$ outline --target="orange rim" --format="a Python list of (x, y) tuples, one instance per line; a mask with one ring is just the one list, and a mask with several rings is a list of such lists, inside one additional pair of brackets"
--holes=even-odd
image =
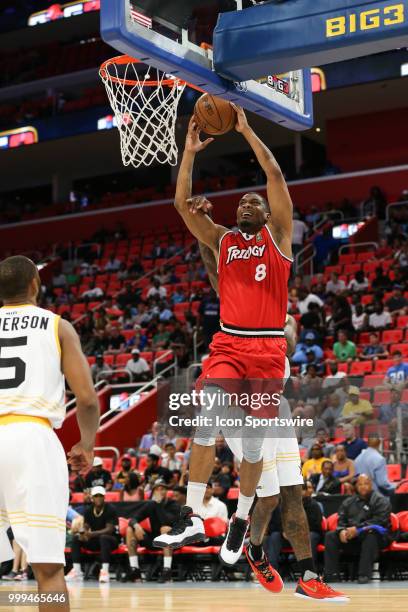
[(134, 64), (141, 64), (141, 61), (128, 55), (121, 55), (109, 59), (102, 63), (100, 67), (100, 76), (104, 81), (108, 80), (112, 82), (130, 86), (148, 86), (152, 87), (162, 85), (170, 87), (174, 87), (176, 85), (186, 85), (198, 91), (202, 92), (203, 90), (179, 78), (171, 79), (164, 79), (161, 81), (156, 80), (140, 81), (129, 79), (124, 79), (110, 75), (108, 71), (108, 66), (111, 64), (119, 65)]

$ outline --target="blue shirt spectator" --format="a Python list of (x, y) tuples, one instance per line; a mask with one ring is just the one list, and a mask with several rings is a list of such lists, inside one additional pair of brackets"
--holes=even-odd
[(363, 439), (355, 437), (355, 430), (354, 426), (350, 424), (345, 424), (343, 428), (345, 435), (345, 440), (339, 444), (341, 444), (346, 448), (346, 454), (349, 459), (355, 460), (360, 454), (363, 450), (367, 448), (367, 443)]
[(395, 365), (391, 367), (387, 370), (386, 377), (386, 381), (393, 385), (399, 385), (403, 384), (408, 381), (408, 363), (403, 363), (402, 355), (399, 351), (395, 351), (393, 355)]
[(398, 409), (400, 406), (404, 417), (405, 416), (408, 416), (408, 404), (401, 402), (401, 392), (396, 389), (392, 389), (390, 403), (380, 406), (379, 416), (379, 420), (381, 424), (388, 424), (393, 421), (397, 418)]
[(303, 364), (308, 363), (307, 352), (313, 351), (314, 355), (314, 361), (318, 362), (323, 359), (323, 351), (321, 347), (315, 343), (315, 336), (313, 332), (308, 332), (305, 336), (304, 342), (301, 342), (296, 345), (295, 353), (292, 358), (292, 362), (298, 364)]
[(385, 458), (379, 453), (380, 440), (378, 434), (374, 433), (368, 436), (368, 448), (362, 451), (355, 461), (355, 465), (356, 475), (363, 474), (369, 476), (372, 481), (374, 490), (376, 490), (383, 494), (388, 495), (392, 494), (397, 486), (389, 481), (387, 471)]

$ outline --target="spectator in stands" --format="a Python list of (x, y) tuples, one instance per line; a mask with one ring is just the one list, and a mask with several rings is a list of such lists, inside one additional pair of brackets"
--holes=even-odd
[(153, 337), (152, 342), (152, 346), (153, 350), (159, 350), (168, 348), (170, 340), (170, 333), (165, 327), (164, 323), (160, 322), (157, 326), (157, 330)]
[(367, 448), (367, 443), (363, 439), (356, 437), (355, 433), (355, 429), (354, 425), (350, 424), (343, 425), (343, 429), (345, 436), (345, 440), (340, 443), (345, 447), (347, 457), (350, 459), (355, 460), (360, 453), (363, 449)]
[(339, 274), (336, 272), (332, 272), (330, 276), (330, 280), (326, 283), (326, 294), (332, 294), (336, 295), (345, 291), (346, 287), (344, 280), (339, 279)]
[(128, 268), (129, 276), (132, 279), (136, 279), (141, 276), (144, 272), (144, 268), (142, 264), (139, 259), (134, 259)]
[(302, 474), (305, 479), (310, 479), (311, 476), (315, 474), (320, 474), (322, 469), (322, 465), (326, 459), (323, 454), (323, 450), (320, 444), (314, 443), (311, 448), (310, 454), (310, 458), (303, 464), (302, 469)]
[(202, 299), (198, 312), (199, 316), (197, 321), (198, 325), (202, 326), (205, 350), (208, 350), (209, 345), (211, 342), (214, 334), (219, 331), (220, 305), (218, 297), (212, 288), (209, 293)]
[[(313, 559), (316, 565), (317, 559), (317, 547), (321, 540), (322, 536), (322, 512), (319, 504), (312, 498), (313, 492), (313, 487), (311, 481), (305, 481), (302, 487), (302, 500), (307, 519), (310, 532), (311, 547)], [(280, 505), (273, 512), (268, 528), (268, 535), (265, 542), (265, 548), (269, 561), (273, 567), (279, 569), (280, 565), (280, 554), (283, 547), (291, 547), (290, 543), (286, 540), (283, 532), (281, 518), (281, 510)]]
[(391, 327), (392, 323), (392, 318), (389, 312), (384, 310), (383, 302), (377, 302), (374, 307), (374, 311), (369, 317), (369, 328), (373, 330), (382, 330)]
[(322, 389), (328, 389), (330, 393), (334, 392), (335, 390), (344, 386), (344, 383), (347, 376), (345, 372), (338, 369), (337, 361), (333, 360), (328, 360), (327, 363), (330, 374), (325, 377), (322, 384)]
[(393, 291), (393, 296), (386, 301), (386, 306), (391, 315), (392, 316), (401, 315), (405, 315), (407, 311), (408, 305), (408, 300), (404, 296), (401, 287), (395, 287)]
[(402, 390), (408, 386), (408, 363), (404, 363), (402, 353), (399, 351), (394, 351), (392, 355), (394, 363), (387, 371), (384, 381), (384, 385), (387, 389), (391, 389), (395, 388), (401, 390)]
[(107, 342), (107, 354), (119, 354), (125, 351), (126, 341), (125, 337), (121, 334), (119, 328), (113, 327), (110, 333), (106, 338)]
[(159, 320), (162, 322), (168, 322), (172, 319), (174, 318), (174, 314), (168, 304), (164, 301), (163, 301), (159, 303)]
[(186, 506), (187, 487), (183, 486), (177, 486), (173, 488), (173, 500), (181, 507)]
[(139, 447), (139, 454), (146, 454), (150, 452), (150, 448), (154, 445), (162, 448), (166, 441), (166, 436), (161, 432), (161, 428), (159, 423), (156, 420), (152, 425), (151, 432), (143, 435)]
[(323, 450), (323, 453), (326, 458), (330, 458), (334, 451), (334, 446), (329, 440), (329, 436), (328, 431), (324, 428), (319, 428), (316, 432), (316, 442), (319, 443)]
[(355, 343), (348, 339), (347, 330), (341, 329), (338, 333), (338, 340), (334, 343), (333, 347), (333, 351), (337, 360), (344, 363), (344, 362), (351, 363), (355, 358), (357, 354), (357, 351)]
[(370, 193), (368, 198), (363, 202), (363, 208), (362, 208), (364, 216), (375, 217), (375, 216), (383, 220), (385, 216), (385, 210), (387, 205), (387, 201), (385, 196), (381, 190), (378, 186), (375, 186), (370, 189)]
[(337, 253), (338, 245), (337, 239), (333, 238), (332, 231), (332, 224), (328, 224), (325, 228), (322, 233), (320, 233), (313, 239), (313, 243), (315, 247), (316, 251), (315, 260), (316, 258), (317, 269), (321, 270), (322, 266), (330, 261), (331, 254), (336, 251)]
[(56, 275), (54, 276), (52, 281), (53, 287), (57, 288), (61, 288), (66, 286), (67, 282), (66, 275), (61, 271)]
[(230, 449), (227, 445), (223, 436), (217, 436), (215, 443), (215, 447), (216, 457), (220, 460), (221, 464), (228, 462), (232, 463), (234, 460), (234, 455)]
[(335, 450), (335, 454), (333, 460), (334, 461), (333, 466), (333, 475), (339, 480), (341, 484), (348, 485), (353, 482), (355, 474), (355, 468), (354, 461), (348, 458), (346, 454), (346, 449), (344, 444), (338, 444)]
[(328, 397), (326, 406), (324, 410), (321, 415), (321, 419), (323, 420), (330, 431), (333, 431), (337, 422), (338, 422), (341, 416), (342, 412), (343, 406), (337, 393), (331, 393)]
[(365, 276), (364, 271), (360, 270), (355, 273), (354, 278), (349, 283), (347, 288), (353, 292), (363, 292), (367, 290), (369, 285), (368, 279)]
[(150, 376), (150, 368), (147, 362), (144, 358), (140, 357), (140, 351), (138, 348), (134, 348), (131, 353), (132, 355), (132, 359), (129, 359), (126, 364), (126, 369), (131, 375), (133, 382), (138, 382), (147, 381)]
[(304, 288), (300, 288), (298, 291), (298, 295), (297, 308), (300, 314), (303, 315), (308, 312), (309, 304), (315, 303), (321, 308), (325, 305), (322, 299), (313, 293)]
[(378, 433), (373, 432), (368, 435), (368, 448), (364, 449), (356, 459), (355, 464), (356, 475), (365, 474), (371, 479), (372, 485), (374, 490), (388, 496), (394, 493), (396, 485), (390, 482), (388, 478), (386, 463), (385, 459), (381, 454), (379, 450), (381, 442)]
[(118, 530), (118, 517), (115, 509), (112, 504), (105, 503), (105, 490), (103, 486), (98, 485), (93, 487), (91, 491), (92, 499), (92, 503), (91, 507), (85, 510), (84, 519), (84, 528), (79, 533), (74, 535), (72, 541), (72, 554), (73, 568), (66, 577), (67, 581), (82, 580), (84, 577), (81, 568), (81, 547), (91, 551), (100, 551), (102, 563), (102, 568), (99, 575), (99, 581), (104, 583), (109, 581), (109, 567), (112, 551), (116, 549), (120, 540)]
[(334, 476), (333, 472), (334, 470), (332, 461), (330, 459), (326, 459), (322, 464), (320, 474), (315, 474), (311, 475), (310, 480), (312, 483), (314, 490), (317, 494), (324, 494), (329, 495), (340, 494), (341, 490), (341, 484), (339, 480)]
[(159, 259), (165, 257), (165, 250), (160, 244), (158, 240), (157, 239), (154, 243), (152, 250), (149, 256), (146, 257), (149, 259), (154, 259), (152, 260)]
[[(138, 552), (139, 546), (153, 549), (153, 539), (162, 534), (168, 533), (179, 517), (180, 511), (180, 506), (172, 499), (167, 498), (167, 493), (168, 487), (166, 481), (162, 479), (157, 479), (153, 485), (151, 500), (145, 502), (138, 507), (129, 522), (126, 535), (126, 542), (128, 547), (129, 561), (131, 572), (128, 578), (132, 581), (141, 581), (142, 578), (139, 565)], [(163, 583), (171, 579), (172, 553), (171, 549), (163, 548), (163, 569), (159, 578), (159, 582)], [(139, 524), (149, 518), (151, 531), (148, 531)]]
[(116, 474), (115, 482), (124, 485), (127, 477), (133, 471), (131, 467), (132, 458), (130, 454), (125, 454), (122, 458), (120, 471)]
[(186, 294), (184, 292), (181, 288), (176, 288), (172, 294), (170, 300), (173, 305), (180, 303), (186, 302), (187, 300)]
[(383, 269), (380, 265), (378, 268), (377, 266), (375, 273), (375, 277), (373, 280), (371, 285), (373, 289), (378, 290), (376, 289), (381, 289), (388, 290), (391, 286), (391, 281), (388, 275), (383, 273)]
[(397, 420), (398, 410), (400, 409), (403, 416), (408, 416), (408, 404), (401, 401), (401, 392), (398, 388), (391, 389), (390, 397), (390, 401), (388, 404), (384, 404), (380, 406), (379, 415), (379, 422), (382, 424), (388, 424), (391, 430), (395, 431), (397, 426)]
[(156, 479), (160, 478), (162, 480), (167, 484), (172, 480), (172, 472), (168, 468), (162, 467), (159, 463), (161, 455), (161, 449), (153, 445), (150, 449), (150, 451), (147, 456), (147, 466), (144, 472), (144, 479), (147, 484), (148, 482), (148, 487), (151, 488)]
[(349, 303), (346, 297), (342, 295), (336, 295), (333, 302), (332, 317), (330, 323), (331, 326), (335, 335), (342, 331), (348, 332), (349, 337), (354, 331), (352, 324), (352, 311)]
[(355, 386), (350, 386), (348, 391), (349, 395), (349, 399), (344, 405), (342, 413), (342, 421), (350, 422), (354, 425), (362, 425), (373, 417), (373, 406), (369, 400), (361, 398), (360, 389)]
[[(306, 353), (307, 362), (300, 366), (300, 374), (302, 378), (302, 384), (307, 383), (314, 379), (322, 373), (322, 369), (323, 367), (321, 363), (319, 363), (313, 350), (308, 350)], [(318, 393), (318, 399), (320, 399), (320, 393)], [(320, 392), (320, 386), (319, 389)]]
[(123, 313), (119, 318), (119, 320), (118, 320), (120, 324), (122, 329), (129, 330), (134, 328), (135, 322), (135, 312), (129, 305), (124, 307), (123, 308)]
[(172, 442), (166, 442), (164, 449), (167, 456), (162, 457), (161, 465), (167, 468), (172, 471), (175, 470), (181, 470), (183, 463), (182, 459), (176, 457), (176, 445)]
[(295, 260), (298, 253), (304, 248), (305, 244), (305, 238), (307, 235), (309, 230), (307, 225), (301, 220), (298, 212), (294, 210), (293, 219), (293, 223), (292, 246), (293, 256)]
[(218, 498), (214, 496), (213, 482), (209, 481), (207, 485), (200, 514), (202, 519), (218, 517), (222, 519), (226, 522), (228, 522), (228, 514), (227, 505)]
[(113, 482), (111, 472), (103, 468), (103, 458), (95, 456), (93, 462), (93, 466), (84, 479), (80, 473), (74, 483), (74, 490), (77, 492), (81, 492), (85, 489), (89, 490), (97, 486), (102, 486), (108, 491), (112, 490)]
[(388, 351), (379, 343), (379, 334), (375, 332), (371, 332), (369, 336), (369, 344), (365, 346), (360, 356), (361, 359), (366, 360), (372, 360), (374, 361), (380, 358), (387, 358), (389, 355)]
[(212, 479), (213, 489), (213, 494), (215, 498), (219, 499), (222, 503), (226, 504), (228, 497), (227, 498), (229, 489), (228, 482), (219, 475)]
[(103, 297), (104, 293), (104, 292), (101, 287), (97, 287), (95, 281), (91, 281), (89, 284), (89, 288), (85, 291), (82, 293), (81, 297), (83, 298), (87, 298), (91, 300), (97, 300)]
[(300, 342), (296, 345), (295, 352), (291, 359), (294, 364), (305, 364), (309, 361), (307, 357), (307, 352), (311, 350), (314, 354), (314, 358), (313, 362), (320, 362), (323, 358), (323, 351), (321, 347), (317, 344), (316, 344), (314, 332), (310, 331), (311, 332), (307, 332), (304, 338), (304, 342)]
[(147, 293), (147, 299), (157, 296), (161, 299), (166, 298), (167, 296), (167, 288), (161, 285), (159, 279), (154, 279), (156, 280), (153, 280), (152, 284)]
[(308, 311), (300, 317), (300, 324), (307, 333), (311, 331), (315, 334), (315, 338), (322, 338), (325, 334), (325, 325), (324, 314), (321, 308), (315, 302), (311, 302), (308, 307)]
[(112, 254), (109, 258), (104, 268), (105, 272), (117, 272), (120, 268), (121, 264), (120, 260), (116, 259), (114, 255)]
[(325, 578), (328, 582), (339, 580), (339, 559), (341, 551), (357, 555), (359, 560), (358, 575), (358, 582), (363, 585), (370, 581), (374, 562), (378, 559), (381, 549), (387, 546), (389, 540), (388, 533), (391, 509), (389, 500), (377, 492), (373, 491), (371, 479), (367, 475), (362, 475), (357, 479), (356, 494), (344, 500), (338, 511), (338, 523), (337, 530), (325, 533), (325, 552), (324, 556), (325, 568)]
[(352, 326), (356, 332), (362, 332), (366, 330), (368, 325), (368, 316), (361, 304), (357, 304), (352, 315)]
[(94, 383), (104, 380), (109, 381), (113, 373), (112, 368), (105, 362), (103, 354), (99, 353), (96, 356), (96, 360), (94, 364), (92, 364), (91, 369), (91, 373)]
[(140, 478), (135, 472), (131, 472), (126, 475), (124, 482), (124, 486), (122, 492), (121, 501), (125, 502), (136, 501), (144, 501), (144, 491), (141, 485)]

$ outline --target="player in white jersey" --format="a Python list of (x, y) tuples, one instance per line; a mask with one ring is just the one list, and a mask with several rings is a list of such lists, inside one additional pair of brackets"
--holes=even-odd
[(82, 352), (79, 339), (72, 325), (51, 312), (37, 307), (37, 298), (42, 284), (35, 264), (25, 256), (14, 256), (0, 262), (0, 299), (3, 303), (0, 313), (0, 563), (14, 557), (6, 532), (11, 525), (15, 540), (22, 547), (33, 570), (41, 594), (60, 594), (59, 601), (38, 608), (47, 612), (70, 610), (64, 575), (66, 518), (69, 494), (67, 460), (62, 446), (53, 429), (61, 427), (65, 416), (65, 376), (77, 402), (77, 418), (82, 440), (67, 453), (73, 470), (80, 471), (92, 465), (95, 437), (99, 422), (99, 407), (88, 364)]
[[(292, 545), (301, 575), (294, 594), (299, 597), (322, 600), (330, 602), (349, 601), (344, 594), (333, 589), (318, 576), (312, 556), (308, 523), (302, 501), (302, 488), (303, 480), (298, 442), (293, 427), (287, 427), (280, 438), (265, 436), (263, 450), (263, 468), (256, 492), (258, 498), (251, 518), (250, 537), (249, 545), (245, 551), (249, 563), (260, 583), (268, 590), (275, 593), (282, 592), (283, 582), (278, 572), (271, 566), (262, 546), (263, 541), (272, 513), (281, 501), (282, 526), (285, 535)], [(200, 252), (213, 289), (218, 292), (217, 266), (212, 250), (199, 242)], [(285, 335), (287, 342), (287, 355), (293, 355), (297, 340), (297, 325), (294, 318), (288, 314), (285, 326)], [(236, 457), (242, 461), (242, 438), (227, 438), (227, 443)], [(212, 212), (207, 199), (199, 197), (193, 199), (192, 209)], [(279, 418), (291, 418), (291, 413), (289, 404), (285, 397), (281, 396)], [(239, 559), (242, 549), (237, 548), (231, 556), (231, 565)], [(290, 375), (290, 363), (286, 357), (285, 376), (285, 385)]]

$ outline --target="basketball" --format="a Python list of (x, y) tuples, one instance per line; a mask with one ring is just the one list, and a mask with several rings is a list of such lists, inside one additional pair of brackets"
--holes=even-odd
[(223, 99), (204, 93), (198, 100), (195, 105), (194, 114), (197, 122), (202, 130), (208, 134), (216, 136), (225, 134), (233, 129), (237, 120), (236, 113), (229, 102)]

